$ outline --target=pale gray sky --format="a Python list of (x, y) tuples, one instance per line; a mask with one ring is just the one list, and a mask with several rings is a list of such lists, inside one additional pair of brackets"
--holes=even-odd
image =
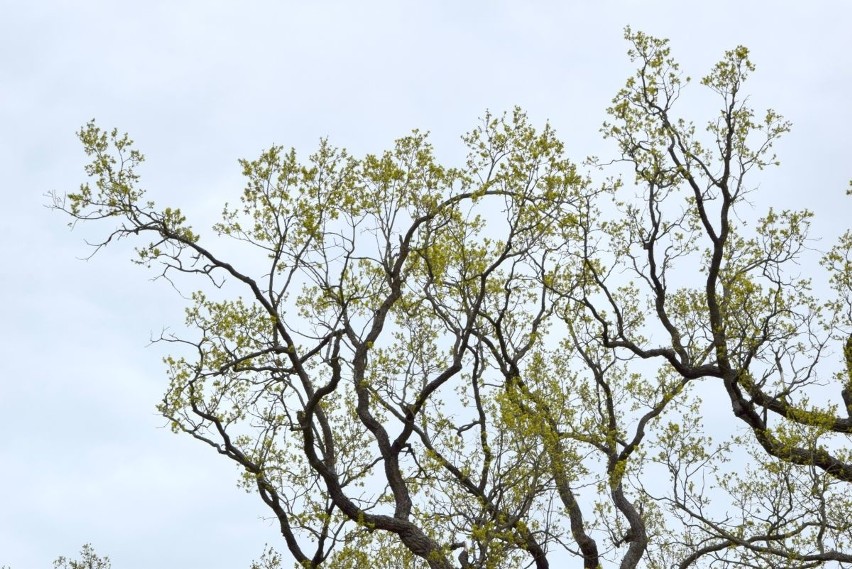
[(182, 322), (181, 301), (170, 288), (129, 263), (130, 247), (122, 243), (85, 263), (84, 237), (99, 235), (95, 227), (69, 232), (62, 217), (44, 208), (46, 191), (74, 191), (83, 180), (85, 158), (73, 133), (89, 119), (128, 131), (148, 158), (142, 182), (156, 201), (182, 207), (199, 229), (242, 189), (237, 158), (252, 157), (273, 142), (296, 147), (304, 156), (325, 136), (358, 154), (380, 151), (414, 127), (431, 131), (439, 156), (457, 161), (463, 151), (457, 137), (474, 126), (484, 110), (502, 111), (521, 104), (536, 123), (552, 121), (575, 159), (611, 152), (597, 134), (605, 107), (631, 70), (621, 32), (626, 25), (669, 39), (687, 74), (700, 78), (726, 49), (745, 44), (759, 67), (749, 88), (755, 107), (773, 106), (794, 123), (794, 130), (778, 147), (783, 167), (764, 175), (758, 199), (817, 210), (816, 232), (830, 237), (849, 225), (850, 202), (843, 195), (852, 171), (849, 130), (852, 123), (852, 4), (844, 0), (683, 2), (671, 0), (397, 2), (153, 0), (144, 2), (0, 0), (0, 294), (0, 562), (16, 569), (39, 569), (61, 554), (75, 554), (85, 541), (112, 558), (115, 569), (243, 569), (278, 537), (259, 500), (236, 489), (234, 467), (187, 437), (171, 435), (153, 409), (166, 384), (159, 346), (147, 347), (149, 335)]

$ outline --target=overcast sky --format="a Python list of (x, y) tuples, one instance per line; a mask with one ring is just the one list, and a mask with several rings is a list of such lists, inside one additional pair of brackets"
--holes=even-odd
[(75, 191), (83, 180), (85, 158), (73, 133), (89, 119), (129, 132), (147, 157), (142, 183), (159, 203), (181, 207), (199, 230), (242, 190), (237, 158), (252, 158), (274, 142), (308, 154), (324, 136), (358, 154), (381, 151), (412, 128), (430, 130), (440, 158), (458, 162), (463, 152), (458, 136), (473, 127), (483, 112), (525, 107), (536, 124), (551, 120), (575, 160), (613, 152), (597, 135), (606, 105), (631, 71), (622, 34), (625, 25), (671, 39), (673, 51), (689, 76), (701, 77), (726, 49), (747, 45), (758, 68), (748, 88), (756, 108), (774, 107), (794, 123), (794, 130), (778, 146), (783, 167), (762, 176), (758, 202), (816, 209), (816, 232), (831, 238), (849, 225), (852, 202), (843, 196), (852, 172), (852, 3), (845, 1), (732, 1), (694, 2), (653, 0), (549, 1), (252, 1), (178, 0), (115, 1), (0, 0), (0, 473), (0, 562), (16, 569), (42, 569), (60, 554), (75, 555), (84, 542), (111, 556), (114, 569), (246, 569), (268, 541), (283, 547), (259, 499), (236, 488), (236, 468), (190, 438), (171, 434), (153, 408), (166, 386), (160, 346), (148, 346), (151, 335), (182, 322), (182, 302), (168, 286), (128, 262), (132, 248), (124, 242), (86, 262), (85, 236), (98, 237), (97, 227), (68, 231), (65, 218), (44, 208), (46, 191)]

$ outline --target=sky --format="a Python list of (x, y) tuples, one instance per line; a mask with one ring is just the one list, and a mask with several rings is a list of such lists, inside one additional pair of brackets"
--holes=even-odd
[(844, 0), (687, 2), (668, 0), (528, 1), (289, 1), (149, 0), (133, 3), (116, 1), (0, 0), (0, 467), (0, 564), (19, 569), (47, 568), (58, 555), (73, 556), (88, 541), (118, 569), (247, 569), (266, 543), (283, 545), (259, 498), (238, 490), (233, 465), (187, 436), (172, 435), (154, 409), (166, 386), (161, 346), (149, 343), (163, 328), (182, 323), (182, 300), (164, 283), (129, 262), (133, 246), (122, 242), (87, 260), (86, 238), (95, 239), (108, 228), (82, 227), (70, 232), (65, 217), (46, 208), (46, 192), (74, 192), (84, 180), (85, 157), (74, 133), (89, 120), (129, 132), (147, 158), (141, 181), (153, 200), (183, 209), (196, 229), (208, 228), (226, 201), (236, 202), (242, 187), (238, 158), (252, 158), (274, 143), (293, 147), (305, 157), (323, 136), (358, 155), (382, 150), (414, 128), (430, 131), (439, 158), (460, 164), (463, 151), (459, 136), (474, 127), (487, 109), (499, 113), (520, 104), (537, 125), (550, 120), (575, 160), (614, 152), (597, 133), (608, 103), (631, 71), (622, 32), (625, 26), (670, 39), (673, 53), (688, 74), (700, 78), (725, 51), (741, 44), (749, 47), (758, 69), (747, 87), (756, 108), (773, 107), (793, 122), (793, 131), (776, 146), (783, 166), (761, 176), (760, 203), (814, 209), (816, 234), (825, 236), (825, 246), (849, 224), (850, 202), (843, 194), (852, 175), (849, 132), (852, 127), (852, 4)]

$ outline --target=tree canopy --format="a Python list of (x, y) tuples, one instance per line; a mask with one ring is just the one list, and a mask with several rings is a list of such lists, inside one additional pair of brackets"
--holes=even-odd
[[(535, 128), (519, 108), (502, 116), (489, 113), (463, 138), (468, 158), (458, 167), (439, 163), (425, 133), (414, 131), (380, 154), (355, 157), (325, 141), (305, 160), (277, 145), (241, 164), (247, 182), (237, 205), (226, 205), (210, 236), (197, 233), (180, 210), (147, 202), (136, 170), (144, 159), (127, 135), (89, 123), (80, 132), (92, 181), (52, 203), (77, 221), (110, 220), (115, 226), (95, 248), (126, 238), (142, 239), (133, 259), (182, 289), (198, 277), (185, 317), (186, 332), (161, 336), (175, 348), (166, 361), (170, 383), (158, 408), (176, 432), (186, 433), (242, 467), (241, 486), (259, 496), (275, 516), (289, 557), (300, 567), (502, 568), (563, 566), (635, 568), (852, 566), (852, 445), (852, 229), (819, 258), (828, 276), (824, 288), (799, 275), (799, 263), (819, 255), (810, 242), (811, 212), (763, 208), (757, 190), (760, 170), (778, 164), (772, 146), (791, 126), (775, 110), (754, 110), (743, 88), (754, 67), (744, 46), (728, 51), (699, 84), (716, 96), (719, 111), (701, 127), (677, 113), (689, 79), (680, 71), (665, 40), (626, 30), (635, 72), (613, 99), (602, 133), (617, 149), (612, 160), (571, 161), (553, 127)], [(270, 550), (256, 566), (281, 566), (285, 558)]]
[[(81, 548), (79, 559), (70, 559), (64, 556), (60, 556), (53, 561), (53, 569), (111, 569), (111, 562), (108, 556), (100, 557), (95, 551), (91, 544), (84, 544)], [(7, 565), (2, 565), (0, 569), (12, 569)]]
[(96, 554), (91, 544), (84, 544), (81, 549), (79, 560), (69, 559), (63, 556), (58, 557), (53, 563), (54, 569), (111, 569), (111, 563), (109, 557), (101, 557)]

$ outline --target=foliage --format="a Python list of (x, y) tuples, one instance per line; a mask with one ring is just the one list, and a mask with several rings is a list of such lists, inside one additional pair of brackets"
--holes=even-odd
[(81, 548), (79, 560), (70, 560), (63, 556), (58, 557), (53, 563), (54, 569), (111, 569), (111, 563), (108, 557), (99, 557), (95, 552), (91, 544), (85, 544)]
[[(84, 544), (81, 549), (79, 560), (74, 560), (61, 556), (53, 561), (53, 565), (54, 569), (111, 569), (111, 563), (108, 556), (101, 557), (96, 554), (91, 544)], [(0, 569), (11, 569), (6, 565), (2, 565)]]
[[(791, 127), (776, 111), (755, 112), (741, 89), (753, 68), (746, 47), (731, 49), (700, 83), (718, 97), (720, 112), (701, 130), (675, 113), (687, 84), (665, 41), (627, 29), (636, 72), (614, 98), (602, 133), (619, 148), (614, 162), (588, 161), (586, 175), (569, 159), (551, 126), (536, 131), (521, 110), (502, 116), (487, 115), (464, 139), (468, 157), (461, 168), (439, 165), (425, 134), (415, 131), (384, 153), (358, 159), (324, 141), (306, 161), (278, 146), (241, 163), (247, 182), (238, 206), (227, 205), (213, 231), (243, 248), (229, 260), (213, 251), (220, 241), (195, 233), (180, 210), (146, 203), (136, 170), (143, 158), (126, 136), (89, 124), (80, 131), (94, 183), (53, 202), (75, 220), (116, 219), (118, 226), (96, 248), (123, 237), (149, 236), (134, 260), (183, 287), (182, 276), (204, 276), (210, 285), (193, 293), (186, 314), (187, 335), (162, 337), (175, 348), (166, 361), (171, 382), (158, 409), (173, 425), (241, 466), (243, 487), (258, 494), (274, 514), (290, 556), (302, 567), (545, 568), (578, 557), (585, 567), (851, 566), (852, 459), (848, 445), (852, 420), (852, 231), (822, 258), (835, 296), (819, 299), (795, 269), (809, 250), (810, 212), (767, 209), (753, 226), (754, 174), (777, 163), (772, 146)], [(594, 183), (592, 175), (621, 165), (631, 169), (632, 182), (615, 175)], [(706, 414), (736, 418), (740, 431), (704, 423)], [(269, 550), (256, 567), (278, 567), (284, 560)]]

